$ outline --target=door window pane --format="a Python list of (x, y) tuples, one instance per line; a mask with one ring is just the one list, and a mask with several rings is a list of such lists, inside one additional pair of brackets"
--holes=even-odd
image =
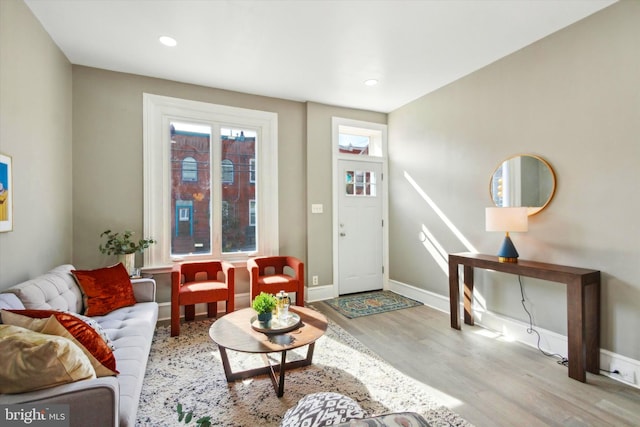
[(375, 172), (371, 171), (364, 171), (353, 170), (345, 172), (345, 183), (346, 185), (345, 190), (347, 196), (353, 196), (376, 197), (376, 181)]

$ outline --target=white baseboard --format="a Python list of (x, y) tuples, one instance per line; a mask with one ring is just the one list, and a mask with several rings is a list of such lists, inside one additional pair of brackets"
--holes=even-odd
[(450, 313), (449, 304), (449, 299), (438, 294), (415, 287), (401, 282), (390, 280), (388, 284), (388, 289), (396, 293), (421, 302), (430, 307), (446, 313)]
[[(474, 310), (474, 318), (477, 325), (500, 334), (508, 339), (520, 342), (533, 347), (537, 349), (537, 335), (526, 332), (530, 324), (490, 312)], [(600, 364), (601, 374), (640, 389), (640, 361), (635, 360), (606, 350), (600, 349)], [(389, 289), (399, 294), (419, 301), (428, 306), (450, 314), (448, 297), (426, 291), (404, 283), (389, 280)], [(568, 341), (566, 336), (542, 328), (534, 327), (540, 335), (540, 347), (546, 352), (555, 354), (556, 353), (566, 357), (568, 349)], [(613, 371), (618, 370), (622, 374), (611, 374), (605, 371)], [(463, 306), (459, 313), (464, 313)]]
[(315, 302), (329, 299), (334, 298), (334, 287), (331, 283), (330, 285), (317, 286), (311, 287), (307, 287), (306, 292), (307, 302)]

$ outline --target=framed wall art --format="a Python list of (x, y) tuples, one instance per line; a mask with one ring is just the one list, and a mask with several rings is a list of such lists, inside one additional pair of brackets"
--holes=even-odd
[(0, 154), (0, 232), (7, 232), (13, 230), (13, 193), (12, 170), (12, 160), (10, 156)]

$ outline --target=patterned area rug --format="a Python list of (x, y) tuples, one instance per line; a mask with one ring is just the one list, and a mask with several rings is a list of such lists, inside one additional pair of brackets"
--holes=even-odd
[(324, 301), (341, 314), (348, 318), (353, 318), (418, 306), (423, 305), (422, 303), (400, 295), (390, 291), (376, 291), (371, 292), (348, 295)]
[[(326, 334), (316, 342), (314, 360), (311, 366), (291, 370), (286, 373), (284, 397), (277, 398), (270, 379), (263, 376), (228, 384), (225, 378), (218, 348), (208, 336), (211, 319), (182, 324), (180, 337), (171, 338), (169, 326), (158, 328), (152, 346), (138, 411), (137, 426), (168, 426), (179, 425), (176, 410), (177, 404), (181, 403), (185, 412), (194, 411), (193, 426), (198, 417), (211, 416), (211, 425), (228, 427), (279, 426), (285, 412), (307, 394), (330, 391), (342, 394), (353, 399), (370, 415), (401, 411), (419, 412), (434, 426), (472, 426), (463, 419), (444, 406), (429, 394), (427, 386), (404, 375), (381, 359), (331, 320)], [(261, 356), (228, 351), (233, 371), (263, 366)], [(288, 352), (288, 360), (305, 357), (305, 348)]]

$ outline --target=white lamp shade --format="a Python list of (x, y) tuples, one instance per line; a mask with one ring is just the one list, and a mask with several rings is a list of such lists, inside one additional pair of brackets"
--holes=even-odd
[(485, 212), (486, 226), (486, 231), (519, 232), (526, 232), (528, 229), (528, 207), (488, 207)]

